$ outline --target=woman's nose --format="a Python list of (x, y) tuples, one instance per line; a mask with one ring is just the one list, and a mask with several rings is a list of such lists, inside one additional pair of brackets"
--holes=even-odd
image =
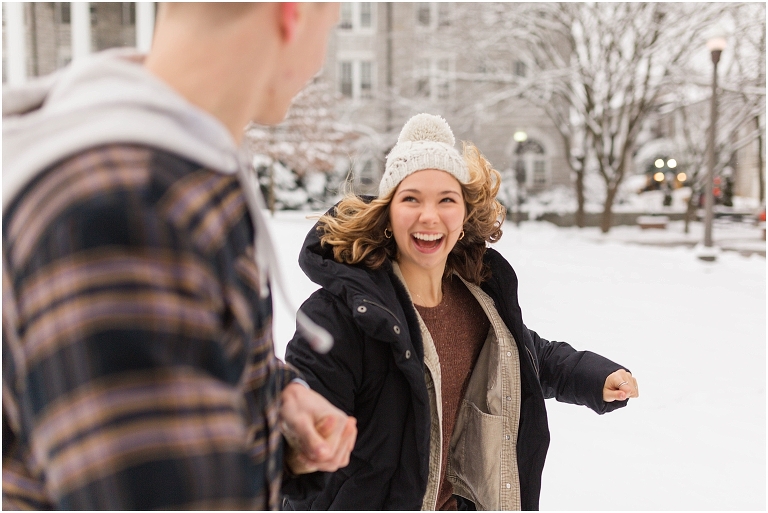
[(437, 221), (439, 217), (437, 212), (437, 208), (433, 205), (425, 204), (422, 208), (420, 214), (420, 221), (423, 223), (433, 223)]

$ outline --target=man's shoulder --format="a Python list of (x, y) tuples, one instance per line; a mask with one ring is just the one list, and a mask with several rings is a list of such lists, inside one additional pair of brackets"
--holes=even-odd
[(108, 229), (113, 231), (150, 222), (147, 214), (157, 221), (188, 228), (190, 223), (200, 220), (202, 211), (213, 209), (223, 201), (221, 195), (238, 188), (237, 178), (212, 171), (178, 155), (144, 145), (121, 143), (112, 143), (88, 149), (67, 157), (39, 173), (12, 201), (4, 211), (3, 232), (6, 250), (13, 249), (17, 261), (24, 261), (24, 254), (32, 251), (38, 241), (63, 228), (72, 229), (110, 225)]
[(40, 170), (28, 184), (12, 199), (11, 206), (5, 209), (5, 213), (10, 216), (19, 216), (24, 211), (30, 209), (38, 211), (48, 205), (57, 205), (67, 208), (73, 203), (88, 201), (108, 195), (130, 190), (134, 191), (149, 187), (153, 180), (169, 184), (193, 170), (194, 164), (178, 156), (142, 145), (119, 143), (112, 143), (93, 147), (62, 158), (47, 168)]

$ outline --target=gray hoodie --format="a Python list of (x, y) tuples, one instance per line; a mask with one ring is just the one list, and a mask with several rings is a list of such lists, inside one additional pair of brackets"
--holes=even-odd
[[(279, 289), (290, 310), (297, 311), (288, 300), (267, 226), (262, 213), (264, 203), (258, 188), (255, 175), (228, 130), (218, 119), (190, 103), (142, 66), (143, 56), (132, 49), (114, 49), (91, 55), (51, 75), (34, 80), (25, 86), (3, 88), (2, 157), (2, 184), (3, 212), (19, 192), (39, 173), (59, 161), (89, 148), (114, 142), (139, 144), (170, 152), (200, 164), (208, 169), (225, 174), (237, 174), (246, 198), (256, 231), (256, 261), (262, 273), (266, 273)], [(327, 351), (332, 343), (330, 336), (299, 312), (297, 320), (317, 350)]]

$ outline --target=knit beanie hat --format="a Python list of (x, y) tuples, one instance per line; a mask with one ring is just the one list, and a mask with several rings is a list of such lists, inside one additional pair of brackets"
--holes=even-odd
[(455, 139), (451, 129), (445, 119), (436, 115), (422, 113), (414, 116), (404, 125), (399, 136), (396, 144), (387, 156), (385, 170), (379, 186), (379, 198), (384, 197), (398, 186), (401, 181), (411, 174), (421, 170), (432, 169), (441, 170), (449, 173), (457, 179), (462, 184), (468, 183), (470, 178), (468, 168), (462, 157), (454, 147)]

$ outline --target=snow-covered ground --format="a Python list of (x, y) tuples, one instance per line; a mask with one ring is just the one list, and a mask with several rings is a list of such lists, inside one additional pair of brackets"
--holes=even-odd
[[(697, 260), (694, 249), (683, 245), (659, 246), (635, 243), (672, 243), (682, 237), (682, 226), (673, 223), (665, 232), (642, 232), (636, 227), (620, 227), (603, 236), (597, 229), (558, 228), (546, 223), (529, 222), (517, 227), (507, 222), (501, 241), (494, 246), (514, 265), (520, 279), (520, 299), (526, 324), (546, 338), (567, 341), (578, 348), (591, 349), (628, 367), (639, 381), (641, 397), (630, 401), (629, 407), (601, 417), (585, 408), (548, 401), (552, 440), (543, 477), (542, 510), (766, 510), (766, 259), (756, 254), (746, 257), (732, 250), (721, 253), (714, 264)], [(302, 240), (314, 221), (305, 219), (305, 213), (278, 212), (270, 222), (289, 292), (298, 305), (317, 287), (301, 273), (296, 262)], [(714, 233), (715, 241), (733, 236), (752, 248), (766, 250), (761, 231), (754, 227), (717, 223)], [(294, 316), (276, 298), (275, 337), (279, 357), (294, 331)], [(700, 236), (702, 226), (693, 224), (691, 242)]]

